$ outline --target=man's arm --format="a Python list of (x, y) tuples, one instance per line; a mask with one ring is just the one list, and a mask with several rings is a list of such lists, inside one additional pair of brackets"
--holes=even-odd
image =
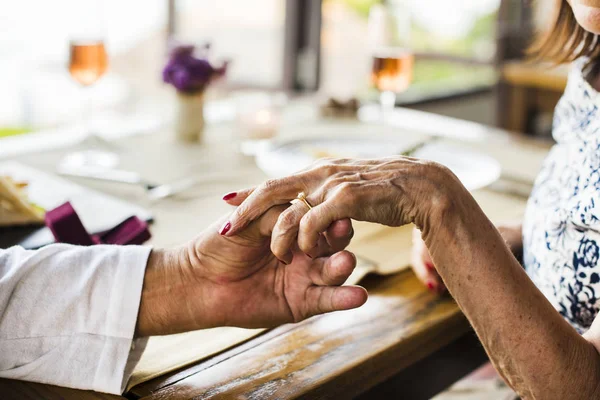
[(424, 228), (423, 237), (430, 251), (435, 264), (447, 287), (475, 329), (493, 363), (514, 389), (524, 398), (555, 399), (585, 399), (600, 398), (600, 355), (597, 350), (600, 339), (600, 322), (596, 321), (592, 329), (583, 338), (563, 319), (531, 281), (506, 245), (502, 237), (466, 190), (461, 193), (453, 193), (448, 207)]
[(268, 327), (301, 320), (317, 314), (358, 307), (366, 301), (366, 291), (359, 287), (342, 285), (353, 271), (357, 261), (352, 254), (341, 250), (347, 246), (352, 236), (352, 227), (349, 220), (335, 221), (323, 235), (315, 259), (296, 251), (290, 264), (281, 263), (268, 249), (272, 229), (283, 207), (269, 212), (234, 239), (225, 238), (218, 234), (219, 223), (209, 228), (195, 240), (172, 250), (151, 250), (143, 247), (103, 246), (80, 247), (65, 245), (52, 245), (37, 251), (28, 251), (17, 247), (0, 251), (0, 377), (19, 379), (119, 394), (124, 388), (146, 339), (131, 351), (134, 336), (162, 335), (219, 326)]
[(63, 386), (121, 394), (131, 371), (126, 369), (134, 334), (145, 270), (150, 248), (129, 246), (104, 246), (82, 247), (57, 244), (33, 252), (16, 247), (0, 251), (0, 377), (27, 380)]

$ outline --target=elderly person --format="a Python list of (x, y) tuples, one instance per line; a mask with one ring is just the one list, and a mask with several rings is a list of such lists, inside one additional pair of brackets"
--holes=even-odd
[[(291, 250), (296, 243), (307, 256), (315, 255), (321, 231), (336, 219), (351, 218), (394, 226), (413, 223), (418, 227), (436, 272), (472, 324), (494, 365), (512, 387), (524, 398), (555, 399), (600, 399), (600, 320), (596, 318), (600, 305), (600, 110), (600, 43), (600, 1), (556, 1), (556, 24), (537, 45), (538, 52), (560, 62), (576, 59), (565, 94), (556, 109), (553, 133), (557, 143), (551, 151), (537, 180), (528, 205), (523, 226), (524, 270), (501, 235), (484, 214), (470, 194), (449, 170), (435, 163), (400, 157), (375, 160), (326, 160), (294, 176), (270, 182), (256, 189), (240, 191), (229, 202), (239, 207), (220, 232), (230, 238), (272, 206), (285, 203), (304, 191), (308, 203), (298, 202), (281, 214), (273, 232), (271, 250), (281, 261), (291, 263), (297, 256)], [(510, 246), (520, 248), (520, 232), (512, 228)], [(418, 272), (425, 279), (434, 277), (433, 270), (429, 273)]]
[(311, 259), (294, 249), (294, 262), (284, 267), (269, 251), (269, 237), (283, 207), (271, 210), (233, 238), (225, 238), (217, 234), (217, 225), (208, 229), (196, 239), (183, 246), (169, 250), (132, 246), (102, 246), (82, 247), (57, 244), (35, 251), (15, 247), (0, 251), (0, 377), (19, 379), (118, 394), (122, 392), (143, 349), (147, 337), (221, 326), (266, 327), (302, 320), (316, 314), (358, 307), (366, 301), (366, 291), (359, 286), (340, 286), (355, 268), (356, 260), (351, 253), (342, 250), (350, 241), (352, 227), (348, 220), (338, 221), (325, 229)]

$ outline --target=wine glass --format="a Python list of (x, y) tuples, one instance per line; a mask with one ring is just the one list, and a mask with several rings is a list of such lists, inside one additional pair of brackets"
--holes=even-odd
[(380, 101), (384, 117), (390, 113), (394, 108), (396, 103), (397, 94), (406, 91), (412, 82), (414, 63), (414, 55), (410, 50), (403, 48), (384, 48), (374, 52), (371, 76), (371, 82), (380, 92)]
[(369, 38), (372, 51), (371, 83), (380, 93), (380, 102), (382, 110), (383, 120), (393, 111), (396, 103), (397, 95), (407, 90), (413, 80), (414, 54), (409, 46), (410, 32), (410, 16), (408, 6), (400, 2), (392, 6), (381, 4), (373, 6), (370, 11), (369, 20)]
[(104, 29), (103, 6), (101, 0), (78, 0), (79, 9), (73, 10), (73, 23), (69, 45), (69, 56), (68, 69), (72, 78), (80, 87), (84, 98), (83, 127), (85, 131), (82, 142), (90, 145), (90, 149), (71, 153), (63, 160), (63, 164), (74, 167), (83, 165), (106, 168), (113, 168), (118, 162), (118, 157), (114, 152), (98, 149), (98, 144), (107, 147), (112, 147), (110, 143), (93, 131), (91, 125), (92, 109), (92, 100), (90, 89), (106, 72), (108, 68), (108, 56), (104, 42)]

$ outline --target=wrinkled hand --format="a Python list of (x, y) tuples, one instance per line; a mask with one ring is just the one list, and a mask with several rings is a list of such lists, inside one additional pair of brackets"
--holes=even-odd
[(137, 331), (139, 336), (172, 333), (221, 326), (233, 326), (253, 328), (274, 326), (289, 322), (297, 322), (317, 314), (360, 307), (366, 300), (367, 294), (364, 288), (356, 286), (342, 286), (357, 264), (354, 255), (346, 251), (340, 251), (348, 245), (352, 234), (352, 227), (349, 220), (341, 220), (330, 225), (320, 237), (314, 260), (293, 248), (293, 258), (288, 265), (279, 261), (269, 250), (270, 235), (279, 215), (287, 207), (275, 207), (234, 237), (224, 237), (218, 234), (218, 223), (209, 228), (197, 239), (178, 249), (164, 251), (156, 250), (152, 253), (144, 286)]
[(391, 157), (374, 160), (323, 159), (306, 170), (289, 177), (269, 181), (255, 189), (248, 189), (226, 196), (226, 202), (239, 206), (221, 232), (228, 237), (232, 237), (271, 207), (280, 204), (284, 204), (297, 197), (299, 192), (306, 193), (308, 202), (314, 207), (311, 211), (303, 202), (297, 202), (281, 214), (273, 231), (271, 250), (279, 259), (288, 262), (292, 259), (292, 249), (297, 240), (299, 248), (308, 255), (313, 255), (320, 237), (319, 233), (325, 229), (334, 221), (346, 218), (379, 223), (390, 226), (398, 226), (413, 222), (421, 228), (429, 229), (431, 220), (440, 223), (450, 204), (467, 191), (447, 168), (435, 163), (406, 157)]

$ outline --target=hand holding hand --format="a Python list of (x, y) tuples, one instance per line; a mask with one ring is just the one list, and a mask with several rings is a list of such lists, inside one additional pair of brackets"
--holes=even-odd
[(235, 326), (252, 328), (270, 327), (289, 322), (297, 322), (317, 314), (360, 307), (366, 301), (367, 295), (363, 288), (356, 286), (342, 286), (355, 267), (356, 260), (353, 254), (343, 250), (351, 240), (352, 228), (349, 220), (336, 221), (321, 236), (313, 260), (294, 247), (292, 259), (288, 265), (278, 260), (269, 249), (270, 235), (280, 214), (287, 207), (275, 207), (234, 237), (224, 237), (217, 233), (219, 224), (210, 227), (197, 239), (180, 248), (172, 250), (154, 250), (151, 255), (144, 284), (137, 329), (138, 336), (174, 333), (220, 326)]
[(224, 199), (233, 205), (240, 205), (220, 232), (227, 237), (233, 237), (272, 206), (288, 203), (302, 192), (306, 193), (306, 200), (314, 207), (310, 209), (303, 203), (299, 201), (281, 213), (273, 230), (271, 250), (279, 259), (290, 263), (295, 242), (306, 255), (314, 255), (322, 232), (334, 221), (346, 218), (379, 223), (390, 226), (398, 226), (413, 222), (420, 228), (427, 230), (441, 224), (444, 217), (463, 195), (470, 196), (456, 177), (447, 168), (432, 162), (405, 157), (392, 157), (376, 160), (323, 159), (304, 171), (289, 177), (269, 181), (258, 187), (227, 195)]

